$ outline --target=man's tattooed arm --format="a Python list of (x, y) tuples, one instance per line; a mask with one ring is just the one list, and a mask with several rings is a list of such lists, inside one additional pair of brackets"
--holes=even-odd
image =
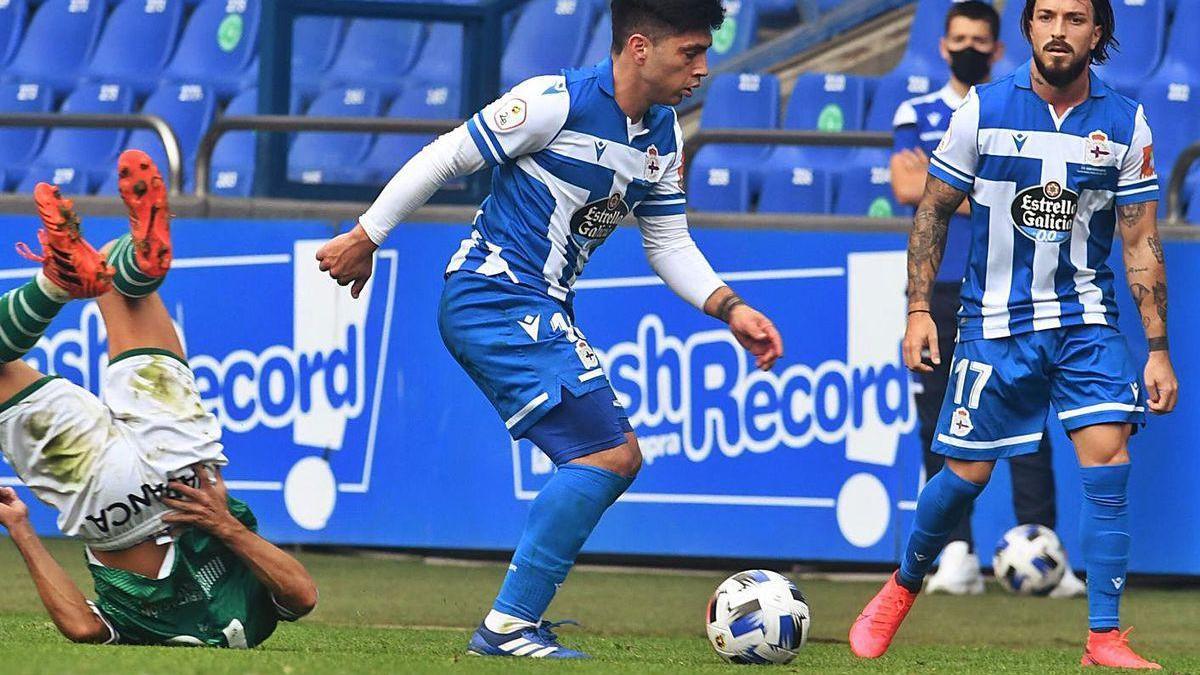
[(1140, 312), (1150, 351), (1167, 350), (1167, 293), (1164, 252), (1157, 230), (1156, 220), (1157, 202), (1145, 202), (1118, 207), (1118, 218), (1124, 241), (1124, 259), (1126, 266), (1126, 274), (1132, 296)]
[(928, 309), (933, 287), (944, 251), (950, 219), (966, 196), (963, 192), (930, 174), (927, 179), (923, 196), (917, 208), (908, 244), (908, 282), (907, 293), (910, 310)]

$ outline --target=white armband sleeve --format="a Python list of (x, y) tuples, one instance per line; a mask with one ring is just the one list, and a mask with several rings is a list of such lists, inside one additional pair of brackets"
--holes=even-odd
[(648, 216), (638, 218), (645, 252), (651, 267), (670, 289), (690, 304), (702, 310), (706, 301), (716, 290), (725, 285), (690, 236), (686, 216), (679, 214), (664, 216)]
[(399, 170), (364, 214), (359, 218), (359, 222), (370, 239), (377, 245), (381, 245), (394, 227), (423, 205), (442, 186), (453, 179), (470, 174), (484, 167), (485, 163), (464, 124), (443, 135), (425, 147)]

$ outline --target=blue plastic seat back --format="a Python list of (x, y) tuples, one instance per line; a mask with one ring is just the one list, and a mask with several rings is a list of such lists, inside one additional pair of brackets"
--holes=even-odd
[(118, 3), (109, 17), (85, 73), (85, 77), (98, 81), (124, 84), (132, 88), (136, 96), (144, 96), (154, 89), (177, 41), (182, 26), (184, 11), (184, 0), (125, 0)]
[[(406, 162), (435, 138), (436, 134), (379, 134), (367, 156), (360, 164), (363, 170), (355, 182), (385, 182)], [(387, 112), (387, 117), (422, 119), (451, 120), (459, 117), (457, 105), (451, 103), (459, 97), (445, 88), (414, 87), (406, 90), (394, 100)], [(461, 188), (461, 181), (454, 186)]]
[(833, 132), (862, 130), (865, 119), (868, 82), (859, 76), (830, 73), (807, 73), (799, 77), (792, 92), (782, 127), (788, 129), (819, 130)]
[[(116, 170), (116, 158), (129, 134), (127, 130), (89, 129), (62, 127), (50, 131), (42, 148), (18, 189), (22, 192), (32, 190), (35, 183), (41, 181), (53, 182), (69, 192), (90, 193), (110, 173)], [(126, 114), (133, 112), (133, 96), (129, 88), (114, 84), (83, 84), (67, 97), (61, 108), (62, 113)]]
[[(705, 104), (701, 113), (701, 127), (706, 129), (719, 128), (740, 128), (769, 129), (778, 127), (779, 115), (779, 81), (772, 74), (729, 73), (716, 76), (710, 84)], [(767, 145), (735, 144), (711, 144), (699, 148), (692, 164), (702, 173), (712, 169), (740, 169), (748, 177), (751, 195), (756, 194), (761, 178), (762, 164), (772, 149)]]
[(337, 54), (345, 27), (345, 20), (336, 17), (318, 16), (301, 16), (296, 18), (293, 28), (291, 72), (293, 90), (308, 94), (315, 93)]
[[(437, 88), (444, 87), (454, 92), (461, 92), (463, 83), (463, 63), (464, 35), (462, 26), (456, 23), (432, 22), (427, 27), (428, 35), (412, 69), (404, 79), (404, 87), (417, 86)], [(455, 99), (454, 103), (458, 103), (460, 99)]]
[(759, 199), (758, 211), (768, 213), (801, 213), (816, 214), (829, 213), (832, 206), (832, 180), (828, 171), (812, 166), (782, 166), (772, 163), (772, 169), (764, 175), (762, 188)]
[(580, 66), (589, 66), (600, 62), (610, 55), (612, 46), (612, 28), (611, 15), (608, 11), (604, 11), (599, 14), (589, 40), (580, 61)]
[[(184, 182), (190, 181), (199, 142), (213, 120), (216, 101), (212, 91), (202, 85), (190, 84), (165, 84), (150, 96), (142, 107), (142, 112), (160, 116), (168, 122), (180, 142), (182, 152)], [(143, 150), (154, 160), (166, 179), (169, 174), (165, 151), (157, 134), (149, 130), (139, 129), (131, 133), (125, 147)]]
[(753, 45), (758, 28), (758, 10), (754, 0), (722, 0), (726, 10), (725, 21), (713, 34), (713, 43), (707, 54), (709, 69), (717, 67), (723, 62), (744, 52)]
[[(289, 176), (294, 180), (310, 183), (335, 182), (330, 177), (347, 168), (357, 166), (369, 151), (373, 137), (368, 133), (322, 132), (301, 132), (296, 135), (289, 152), (288, 166)], [(379, 92), (359, 87), (329, 90), (317, 96), (305, 115), (312, 117), (378, 117), (382, 109), (382, 98)]]
[(202, 83), (211, 86), (220, 97), (228, 97), (236, 94), (246, 71), (255, 56), (261, 4), (259, 0), (202, 0), (190, 17), (184, 29), (175, 53), (166, 71), (167, 77), (173, 81)]
[[(19, 170), (33, 159), (40, 148), (47, 134), (47, 129), (26, 127), (0, 127), (0, 167), (13, 170)], [(51, 113), (53, 102), (52, 92), (46, 87), (32, 83), (0, 84), (0, 113)]]
[(688, 177), (688, 204), (690, 208), (699, 211), (730, 212), (745, 212), (749, 210), (751, 199), (749, 177), (744, 170), (734, 167), (715, 167), (697, 170), (694, 166)]
[(412, 69), (424, 42), (426, 33), (425, 25), (419, 22), (382, 19), (352, 19), (349, 24), (342, 45), (325, 78), (327, 88), (332, 85), (368, 87), (382, 91), (389, 95), (394, 94), (400, 88), (403, 78)]
[(835, 214), (871, 217), (899, 217), (911, 213), (909, 209), (898, 204), (892, 191), (889, 166), (890, 154), (887, 150), (861, 150), (851, 166), (842, 171), (838, 177), (837, 193), (833, 210)]
[(910, 62), (905, 68), (896, 70), (880, 77), (876, 80), (866, 119), (865, 128), (870, 131), (892, 131), (895, 113), (900, 104), (908, 99), (926, 94), (941, 88), (948, 76), (948, 69), (943, 66), (938, 72), (926, 65)]
[[(1110, 51), (1111, 58), (1106, 65), (1095, 67), (1101, 78), (1127, 96), (1133, 96), (1160, 63), (1164, 53), (1166, 29), (1166, 9), (1165, 0), (1137, 0), (1133, 2), (1118, 0), (1112, 4), (1116, 22), (1116, 36), (1120, 42), (1120, 51)], [(1197, 27), (1191, 27), (1193, 37)]]
[(59, 92), (66, 92), (74, 87), (82, 73), (100, 33), (107, 6), (105, 0), (46, 0), (34, 13), (16, 54), (4, 73), (24, 81), (35, 81), (49, 85)]
[[(213, 194), (223, 196), (249, 196), (252, 191), (254, 171), (257, 133), (248, 131), (238, 131), (224, 134), (216, 143), (212, 157), (209, 187)], [(221, 116), (244, 116), (258, 114), (258, 89), (249, 89), (240, 93), (232, 99)]]
[(501, 87), (506, 90), (531, 77), (558, 73), (565, 68), (573, 68), (578, 64), (586, 43), (579, 37), (588, 35), (594, 23), (595, 5), (587, 0), (531, 0), (523, 9), (504, 50), (501, 60)]
[(27, 0), (11, 0), (0, 7), (0, 68), (5, 67), (16, 52), (25, 29), (25, 25), (28, 9)]

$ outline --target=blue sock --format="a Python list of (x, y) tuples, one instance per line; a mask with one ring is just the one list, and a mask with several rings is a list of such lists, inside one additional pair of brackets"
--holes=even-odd
[(1125, 583), (1131, 538), (1128, 532), (1127, 485), (1131, 465), (1127, 464), (1081, 468), (1083, 494), (1084, 498), (1080, 515), (1080, 535), (1082, 552), (1086, 567), (1089, 608), (1089, 625), (1092, 630), (1119, 628), (1119, 603)]
[(922, 582), (933, 562), (944, 547), (951, 533), (975, 498), (979, 495), (984, 487), (961, 478), (946, 466), (928, 481), (919, 496), (913, 530), (909, 537), (899, 571), (899, 582), (911, 591), (919, 590)]
[(533, 502), (525, 528), (498, 596), (492, 607), (497, 611), (534, 623), (539, 621), (574, 563), (579, 551), (607, 508), (632, 484), (632, 479), (598, 467), (578, 464), (565, 464), (560, 467)]

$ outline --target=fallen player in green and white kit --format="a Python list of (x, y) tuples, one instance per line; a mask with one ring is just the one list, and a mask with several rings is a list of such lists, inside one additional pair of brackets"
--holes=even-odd
[[(168, 207), (162, 177), (145, 152), (123, 152), (119, 164), (121, 196), (129, 208), (131, 232), (98, 252), (83, 239), (77, 214), (55, 187), (42, 183), (34, 191), (43, 227), (38, 233), (41, 256), (19, 245), (20, 253), (43, 264), (33, 280), (0, 298), (0, 450), (28, 489), (59, 512), (57, 523), (62, 533), (83, 539), (97, 598), (90, 602), (42, 545), (29, 522), (27, 507), (12, 488), (0, 488), (0, 521), (22, 554), (45, 607), (61, 633), (74, 642), (200, 645), (241, 648), (254, 647), (271, 635), (279, 620), (294, 621), (312, 610), (318, 600), (315, 582), (300, 563), (256, 534), (256, 519), (245, 504), (228, 496), (218, 468), (225, 464), (217, 419), (204, 410), (177, 331), (156, 291), (171, 267)], [(42, 375), (22, 360), (68, 300), (96, 297), (107, 331), (109, 359), (102, 385), (103, 400), (64, 379)]]

